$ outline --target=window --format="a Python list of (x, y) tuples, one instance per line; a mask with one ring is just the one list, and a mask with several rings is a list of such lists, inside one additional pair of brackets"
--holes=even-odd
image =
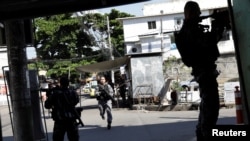
[(182, 28), (183, 22), (183, 18), (175, 18), (174, 20), (175, 30), (180, 30), (181, 26)]
[(148, 29), (156, 29), (156, 21), (148, 21)]
[(225, 29), (222, 35), (222, 39), (219, 41), (223, 41), (230, 40), (230, 30)]
[(182, 19), (176, 19), (176, 25), (182, 25), (183, 21)]

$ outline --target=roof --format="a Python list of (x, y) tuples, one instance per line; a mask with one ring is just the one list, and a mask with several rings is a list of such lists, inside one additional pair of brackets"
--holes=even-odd
[(0, 20), (19, 19), (40, 17), (44, 16), (60, 14), (64, 13), (82, 11), (109, 7), (123, 5), (140, 2), (147, 1), (149, 0), (90, 0), (92, 1), (84, 0), (1, 0), (0, 3)]
[(94, 73), (103, 72), (118, 68), (128, 63), (130, 59), (130, 57), (126, 56), (125, 57), (121, 57), (113, 60), (105, 61), (93, 64), (86, 65), (82, 66), (76, 68), (76, 71), (83, 72), (89, 72)]
[[(154, 17), (161, 17), (166, 16), (179, 14), (183, 14), (184, 6), (184, 5), (186, 2), (186, 0), (171, 0), (173, 1), (159, 2), (153, 2), (149, 4), (145, 4), (143, 8), (143, 15), (145, 16), (130, 17), (116, 18), (121, 21), (130, 20), (147, 18)], [(198, 2), (201, 9), (201, 11), (213, 10), (214, 9), (226, 8), (228, 4), (227, 5), (227, 0), (219, 0), (221, 1), (215, 0), (194, 0)], [(162, 9), (163, 13), (159, 13), (160, 9)]]

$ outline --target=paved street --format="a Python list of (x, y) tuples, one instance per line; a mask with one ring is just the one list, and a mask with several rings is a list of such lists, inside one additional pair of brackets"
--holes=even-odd
[[(81, 103), (79, 105), (85, 107), (82, 113), (82, 119), (86, 127), (79, 127), (80, 139), (82, 141), (185, 141), (195, 141), (195, 136), (194, 132), (196, 123), (197, 123), (198, 111), (153, 111), (131, 110), (119, 108), (113, 108), (113, 118), (114, 118), (111, 130), (107, 130), (106, 125), (106, 121), (101, 119), (99, 112), (96, 106), (97, 102), (95, 99), (83, 98)], [(2, 129), (3, 131), (3, 141), (13, 141), (13, 136), (10, 121), (9, 115), (8, 106), (1, 106)], [(218, 124), (236, 124), (235, 113), (234, 107), (229, 109), (221, 109)], [(46, 134), (46, 128), (48, 133), (44, 140), (52, 141), (51, 136), (52, 136), (53, 120), (47, 116), (49, 112), (45, 111), (45, 125), (43, 121), (45, 136)]]

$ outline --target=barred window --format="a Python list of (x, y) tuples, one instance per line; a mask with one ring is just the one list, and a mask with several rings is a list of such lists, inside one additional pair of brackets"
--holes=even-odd
[(222, 39), (219, 41), (225, 41), (230, 40), (230, 30), (225, 29), (222, 35)]
[(148, 29), (156, 29), (156, 21), (148, 21)]

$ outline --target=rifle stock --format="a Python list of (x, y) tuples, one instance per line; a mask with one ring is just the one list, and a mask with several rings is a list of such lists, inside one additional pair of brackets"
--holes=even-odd
[(69, 100), (68, 99), (65, 94), (65, 92), (63, 92), (63, 95), (65, 99), (67, 104), (70, 105), (69, 107), (71, 111), (72, 113), (73, 111), (73, 113), (76, 117), (77, 126), (78, 125), (82, 125), (80, 126), (84, 127), (84, 125), (82, 121), (80, 115), (81, 115), (81, 111), (84, 109), (81, 107), (76, 107), (70, 104)]
[(81, 113), (83, 109), (82, 107), (77, 107), (72, 109), (75, 109), (73, 110), (75, 113), (77, 119), (76, 120), (77, 124), (82, 126), (83, 128), (84, 126), (84, 124), (81, 119)]

